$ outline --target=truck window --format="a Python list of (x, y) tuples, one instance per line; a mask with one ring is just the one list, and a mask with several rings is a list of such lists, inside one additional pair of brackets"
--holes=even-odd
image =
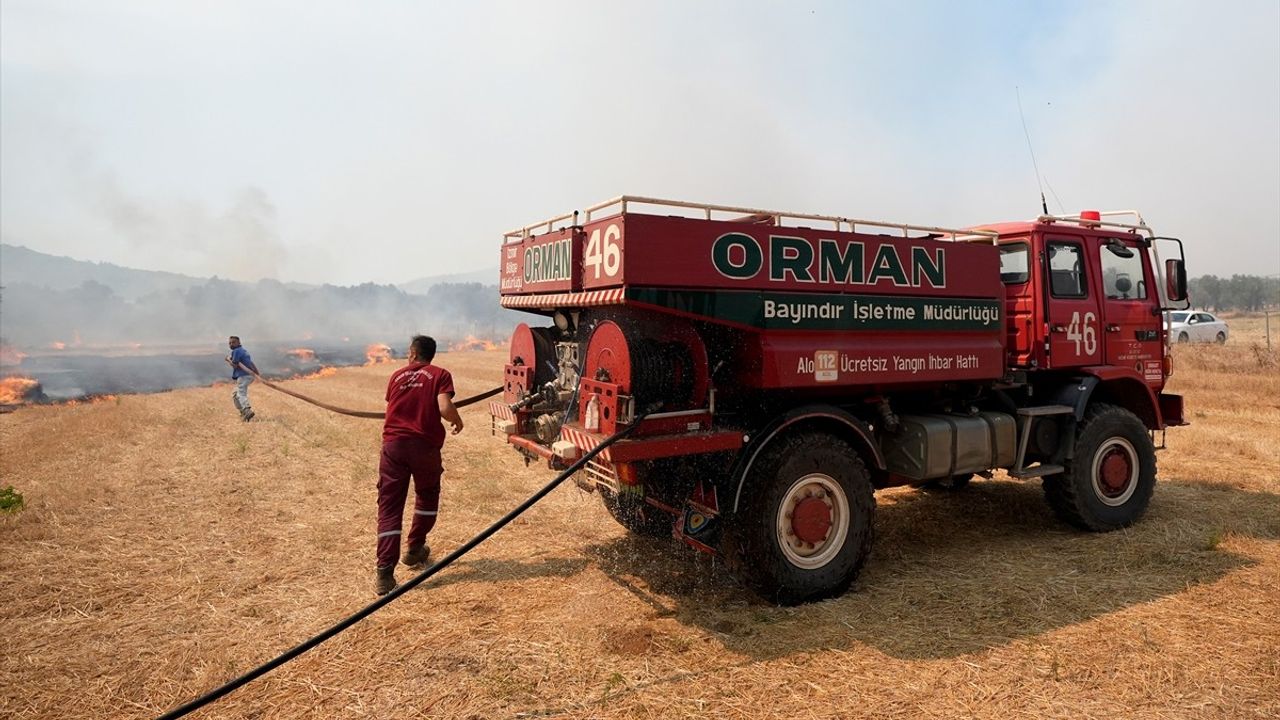
[(1072, 243), (1060, 242), (1049, 242), (1048, 246), (1051, 296), (1062, 298), (1082, 298), (1087, 296), (1083, 258), (1080, 246)]
[(1147, 295), (1146, 283), (1144, 278), (1142, 254), (1135, 251), (1132, 257), (1126, 258), (1118, 257), (1104, 246), (1098, 248), (1101, 255), (1101, 266), (1103, 274), (1103, 285), (1106, 297), (1113, 300), (1128, 300), (1145, 299)]
[(1006, 284), (1019, 284), (1024, 283), (1028, 280), (1029, 274), (1028, 266), (1029, 248), (1026, 243), (1012, 243), (1000, 246), (1000, 273), (1001, 281)]

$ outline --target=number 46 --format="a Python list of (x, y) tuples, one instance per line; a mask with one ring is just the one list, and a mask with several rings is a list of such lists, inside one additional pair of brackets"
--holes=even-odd
[(1093, 355), (1097, 349), (1097, 339), (1095, 323), (1096, 317), (1092, 312), (1085, 313), (1083, 320), (1083, 330), (1079, 312), (1074, 312), (1070, 324), (1067, 329), (1067, 338), (1075, 343), (1075, 355), (1081, 355), (1082, 344), (1085, 355)]
[(621, 236), (620, 228), (615, 224), (611, 224), (605, 230), (602, 237), (600, 229), (596, 229), (592, 232), (585, 250), (584, 265), (594, 272), (593, 279), (599, 279), (602, 273), (609, 278), (616, 276), (620, 267), (621, 257), (621, 251), (617, 243)]

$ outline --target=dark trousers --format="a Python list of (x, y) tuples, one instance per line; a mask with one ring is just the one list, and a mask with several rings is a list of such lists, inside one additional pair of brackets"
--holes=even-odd
[(397, 438), (384, 441), (381, 454), (378, 486), (377, 567), (393, 566), (399, 559), (403, 512), (411, 477), (413, 481), (416, 496), (414, 514), (408, 537), (408, 547), (421, 546), (436, 521), (442, 470), (440, 448), (428, 446), (424, 440), (413, 438)]

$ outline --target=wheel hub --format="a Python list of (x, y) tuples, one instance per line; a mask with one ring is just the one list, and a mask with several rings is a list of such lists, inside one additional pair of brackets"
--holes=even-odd
[(787, 560), (798, 568), (811, 569), (823, 567), (838, 555), (848, 535), (850, 518), (849, 501), (840, 485), (832, 477), (819, 473), (815, 473), (797, 479), (786, 492), (779, 507), (776, 525), (778, 544)]
[(1100, 481), (1102, 485), (1103, 494), (1109, 497), (1117, 497), (1123, 494), (1132, 476), (1132, 468), (1126, 453), (1119, 448), (1113, 447), (1103, 457), (1101, 463)]
[(829, 533), (832, 524), (831, 509), (828, 504), (829, 500), (820, 499), (813, 497), (807, 497), (796, 504), (792, 517), (792, 528), (797, 538), (806, 543), (814, 544), (824, 541)]

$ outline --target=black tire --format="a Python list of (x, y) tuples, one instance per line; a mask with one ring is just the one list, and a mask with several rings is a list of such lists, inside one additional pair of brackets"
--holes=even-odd
[[(772, 442), (755, 460), (745, 481), (740, 510), (726, 522), (723, 548), (726, 561), (743, 582), (767, 599), (785, 606), (841, 595), (852, 584), (868, 557), (873, 541), (874, 496), (869, 474), (857, 453), (845, 443), (825, 433), (801, 433)], [(792, 524), (796, 514), (803, 514), (803, 523)]]
[(1178, 335), (1177, 342), (1181, 344), (1189, 343), (1189, 335), (1185, 332), (1183, 332)]
[(1227, 338), (1225, 332), (1219, 331), (1216, 336), (1216, 340), (1217, 344), (1225, 344)]
[(672, 535), (674, 522), (673, 516), (648, 504), (641, 495), (628, 493), (617, 494), (601, 487), (599, 491), (604, 505), (612, 517), (626, 529), (639, 535), (651, 537), (668, 537)]
[(1154, 448), (1146, 428), (1136, 415), (1121, 407), (1097, 402), (1089, 407), (1077, 429), (1073, 458), (1065, 463), (1065, 472), (1046, 477), (1043, 484), (1047, 501), (1059, 518), (1079, 528), (1097, 532), (1111, 531), (1131, 525), (1145, 513), (1154, 490), (1156, 475), (1156, 461)]

